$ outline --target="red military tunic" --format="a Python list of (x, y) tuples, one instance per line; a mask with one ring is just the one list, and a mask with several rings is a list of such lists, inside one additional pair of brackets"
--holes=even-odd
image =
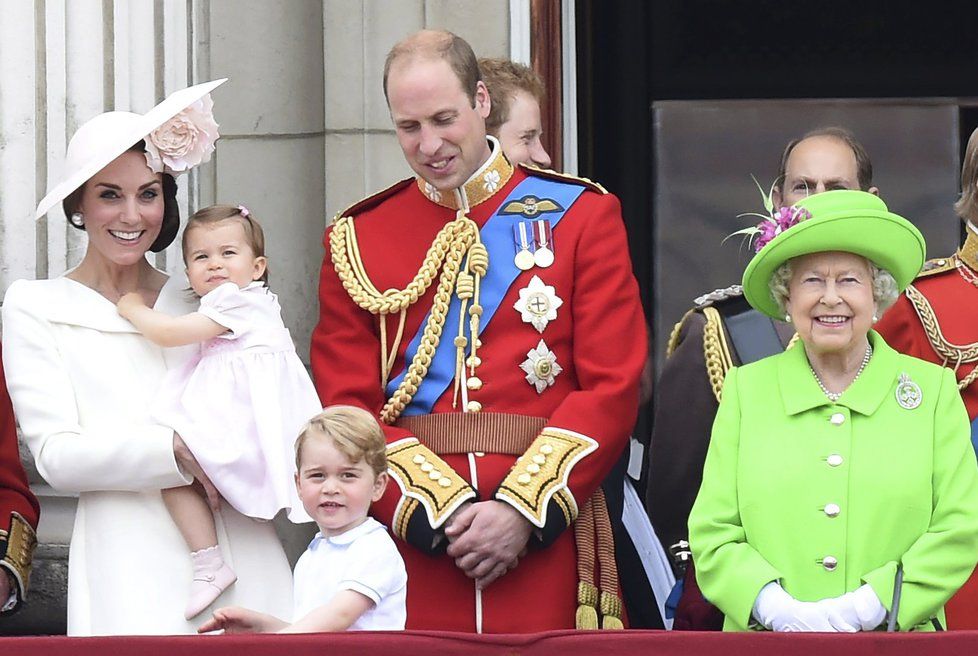
[[(972, 374), (978, 375), (978, 249), (978, 235), (969, 223), (966, 242), (954, 256), (929, 261), (913, 284), (882, 317), (876, 328), (889, 345), (900, 352), (955, 369), (959, 384), (971, 380), (961, 391), (970, 419), (974, 422), (978, 414), (978, 382), (974, 382)], [(946, 616), (950, 629), (978, 629), (978, 575), (974, 574), (946, 606)]]
[[(27, 593), (33, 552), (36, 544), (35, 534), (39, 513), (38, 501), (29, 488), (27, 478), (20, 459), (13, 412), (4, 377), (0, 366), (0, 568), (14, 576), (18, 603)], [(8, 599), (0, 599), (0, 608), (6, 603)]]
[[(567, 179), (587, 187), (553, 230), (555, 261), (551, 267), (523, 271), (508, 288), (491, 322), (481, 330), (477, 375), (482, 387), (468, 391), (469, 413), (461, 399), (454, 406), (452, 385), (435, 401), (431, 415), (457, 422), (457, 430), (433, 443), (402, 426), (385, 426), (392, 483), (371, 512), (394, 531), (408, 570), (407, 628), (495, 632), (525, 632), (574, 627), (578, 588), (577, 555), (573, 530), (566, 530), (620, 456), (627, 442), (637, 408), (639, 379), (646, 353), (644, 322), (617, 199), (590, 182)], [(493, 156), (460, 190), (439, 193), (419, 180), (406, 180), (342, 213), (353, 217), (362, 265), (377, 290), (402, 289), (414, 278), (435, 236), (467, 201), (468, 215), (481, 229), (516, 185), (529, 176), (558, 176), (510, 166), (493, 140)], [(312, 338), (312, 367), (323, 405), (354, 404), (379, 414), (387, 399), (381, 384), (379, 317), (357, 306), (344, 288), (327, 251), (320, 279), (320, 320)], [(512, 505), (537, 527), (526, 554), (516, 568), (480, 592), (444, 552), (443, 523), (464, 501), (493, 499)], [(535, 275), (564, 302), (541, 333), (525, 320), (514, 305)], [(542, 339), (562, 369), (540, 393), (520, 366)], [(436, 282), (407, 311), (404, 338), (395, 358), (392, 376), (405, 369), (404, 350), (432, 306)], [(532, 427), (529, 442), (515, 446), (511, 437)], [(454, 340), (459, 328), (446, 322), (441, 340)], [(396, 333), (397, 315), (388, 317), (387, 340)], [(325, 239), (329, 252), (331, 229)], [(503, 256), (512, 259), (515, 248)]]

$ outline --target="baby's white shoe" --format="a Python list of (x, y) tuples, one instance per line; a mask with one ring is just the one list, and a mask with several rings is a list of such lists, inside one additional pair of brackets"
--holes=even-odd
[(201, 613), (226, 589), (238, 579), (235, 572), (225, 563), (219, 546), (215, 545), (192, 553), (193, 576), (188, 603), (185, 610), (185, 618), (189, 620)]

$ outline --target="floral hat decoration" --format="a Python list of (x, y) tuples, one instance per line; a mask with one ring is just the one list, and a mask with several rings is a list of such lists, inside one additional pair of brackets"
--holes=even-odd
[(925, 241), (919, 230), (903, 217), (889, 211), (885, 203), (876, 195), (858, 190), (833, 190), (809, 196), (790, 207), (774, 208), (770, 193), (765, 196), (765, 208), (768, 212), (757, 225), (734, 233), (752, 238), (756, 253), (745, 270), (742, 283), (745, 296), (752, 307), (772, 318), (781, 319), (781, 313), (771, 294), (769, 283), (774, 272), (784, 263), (795, 257), (820, 252), (839, 251), (857, 254), (891, 273), (901, 292), (910, 284), (923, 266), (926, 249)]
[(209, 161), (219, 135), (218, 128), (212, 113), (213, 104), (209, 93), (225, 82), (224, 78), (181, 89), (173, 93), (145, 114), (123, 111), (112, 111), (99, 114), (78, 128), (68, 144), (64, 166), (64, 177), (38, 204), (34, 217), (39, 219), (116, 158), (141, 140), (145, 143), (147, 165), (155, 172), (174, 175), (185, 173), (198, 164)]

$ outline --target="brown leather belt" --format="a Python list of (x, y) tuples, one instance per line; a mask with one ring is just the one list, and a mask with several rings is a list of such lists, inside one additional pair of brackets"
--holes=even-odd
[(547, 422), (547, 418), (503, 413), (442, 413), (401, 417), (395, 423), (396, 427), (404, 428), (419, 438), (424, 445), (439, 455), (477, 452), (496, 453), (518, 456), (523, 454), (538, 436)]

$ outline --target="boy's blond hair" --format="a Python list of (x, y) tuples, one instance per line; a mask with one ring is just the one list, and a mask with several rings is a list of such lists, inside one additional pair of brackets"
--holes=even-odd
[(377, 476), (387, 470), (386, 449), (386, 440), (377, 419), (365, 410), (352, 406), (335, 405), (325, 409), (306, 423), (295, 442), (296, 462), (297, 471), (301, 468), (302, 449), (308, 440), (321, 437), (331, 440), (338, 450), (354, 463), (364, 460)]

